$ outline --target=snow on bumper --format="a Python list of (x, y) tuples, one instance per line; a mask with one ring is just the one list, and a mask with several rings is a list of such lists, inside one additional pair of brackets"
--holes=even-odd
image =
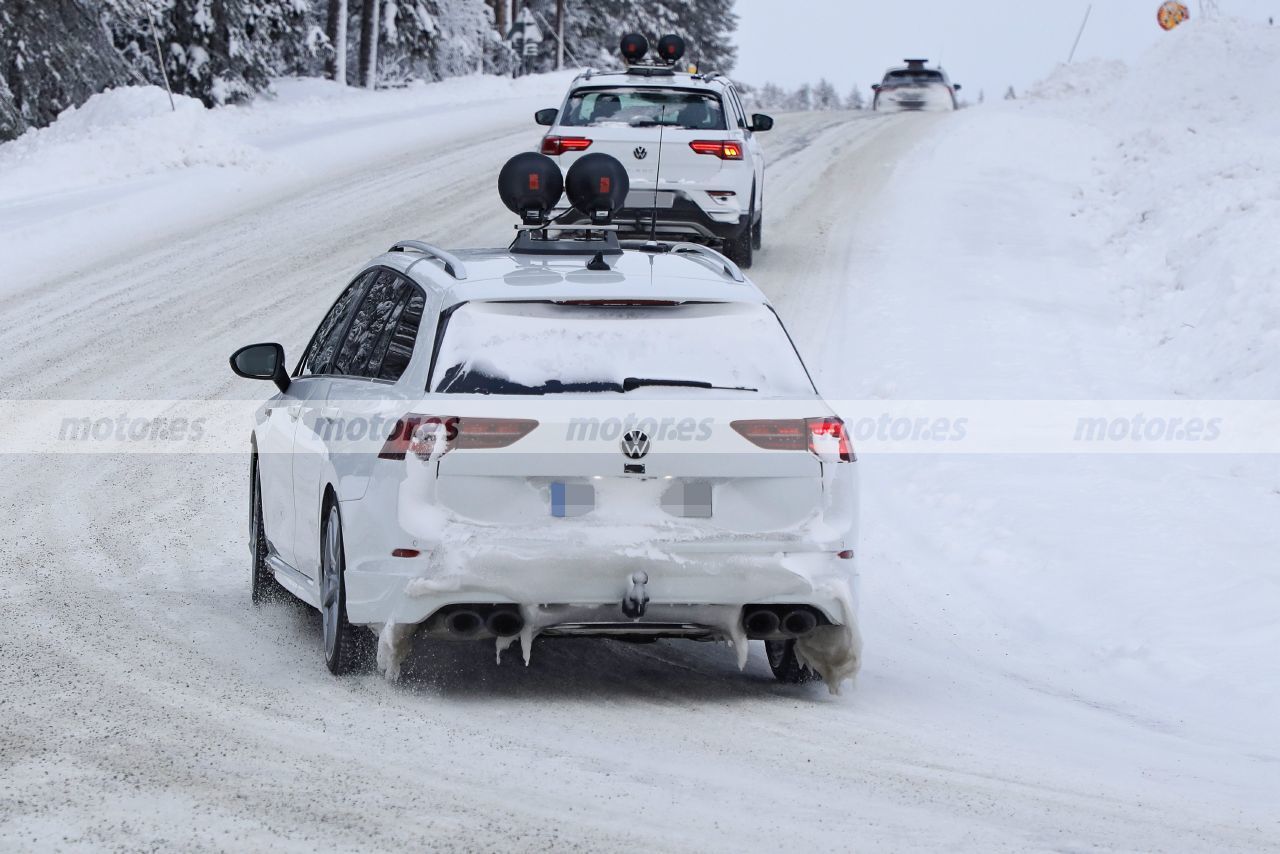
[(767, 542), (724, 544), (686, 543), (668, 547), (652, 544), (603, 551), (562, 544), (505, 540), (500, 544), (436, 549), (413, 559), (372, 559), (349, 566), (346, 573), (348, 616), (354, 624), (421, 623), (442, 607), (462, 603), (536, 605), (621, 605), (630, 575), (639, 569), (649, 575), (648, 590), (653, 605), (809, 604), (821, 610), (834, 624), (844, 622), (855, 576), (851, 562), (831, 552), (791, 551), (779, 547), (797, 545)]
[[(851, 562), (828, 552), (780, 552), (761, 542), (757, 553), (708, 548), (663, 549), (651, 546), (603, 554), (595, 550), (551, 549), (545, 545), (505, 541), (502, 546), (433, 554), (423, 560), (369, 563), (346, 570), (349, 620), (380, 627), (379, 665), (389, 678), (397, 678), (413, 630), (440, 609), (453, 604), (516, 604), (524, 617), (524, 628), (518, 637), (496, 640), (498, 655), (518, 639), (527, 665), (535, 636), (595, 611), (588, 621), (626, 622), (642, 630), (648, 622), (656, 631), (674, 622), (703, 625), (735, 648), (739, 669), (746, 666), (749, 642), (741, 622), (741, 607), (748, 604), (795, 604), (816, 607), (831, 621), (796, 641), (800, 661), (822, 677), (834, 695), (844, 680), (854, 678), (862, 663), (862, 641), (856, 618), (856, 575)], [(650, 599), (645, 617), (627, 620), (620, 607), (632, 572), (646, 572)]]

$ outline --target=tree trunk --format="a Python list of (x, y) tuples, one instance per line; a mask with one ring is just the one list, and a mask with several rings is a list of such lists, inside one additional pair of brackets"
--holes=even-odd
[(376, 88), (377, 78), (378, 44), (380, 29), (378, 20), (380, 0), (363, 0), (361, 27), (360, 62), (360, 86), (371, 89)]
[(564, 56), (564, 30), (565, 4), (566, 0), (557, 0), (556, 7), (556, 30), (557, 48), (555, 69), (560, 70), (563, 68)]
[(494, 8), (495, 14), (495, 28), (500, 38), (506, 40), (509, 29), (509, 7), (508, 0), (492, 0), (491, 4)]
[(347, 49), (348, 11), (347, 0), (329, 0), (326, 32), (334, 52), (327, 64), (327, 71), (330, 78), (344, 85), (347, 83)]

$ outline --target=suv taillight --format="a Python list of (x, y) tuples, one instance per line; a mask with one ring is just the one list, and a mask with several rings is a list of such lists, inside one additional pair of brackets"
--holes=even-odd
[(742, 420), (730, 422), (733, 429), (749, 441), (760, 447), (772, 450), (808, 451), (825, 462), (853, 462), (857, 459), (842, 418), (831, 416), (818, 418), (797, 419)]
[(548, 135), (542, 139), (541, 153), (545, 155), (556, 156), (563, 154), (584, 151), (592, 145), (593, 140), (580, 137), (567, 137)]
[(525, 436), (538, 426), (537, 420), (472, 417), (438, 416), (408, 414), (398, 421), (379, 455), (380, 459), (403, 460), (408, 452), (425, 461), (438, 459), (453, 449), (491, 449), (507, 447)]
[(742, 160), (744, 155), (741, 143), (731, 140), (694, 140), (689, 143), (689, 147), (698, 154), (712, 155), (724, 160)]

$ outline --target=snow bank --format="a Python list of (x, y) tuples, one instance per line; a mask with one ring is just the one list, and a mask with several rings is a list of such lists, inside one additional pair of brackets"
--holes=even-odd
[(1280, 361), (1280, 255), (1280, 97), (1280, 30), (1230, 21), (1201, 21), (1174, 31), (1133, 68), (1111, 63), (1063, 67), (1031, 93), (1032, 101), (1014, 110), (1024, 115), (1052, 115), (1105, 131), (1111, 150), (1095, 159), (1096, 174), (1081, 186), (1077, 216), (1103, 229), (1123, 275), (1118, 287), (1126, 322), (1151, 346), (1146, 375), (1166, 393), (1196, 397), (1275, 397), (1277, 390), (1275, 367)]
[[(1022, 101), (989, 104), (950, 116), (902, 118), (933, 124), (888, 180), (886, 208), (859, 238), (849, 280), (860, 283), (846, 308), (854, 334), (830, 342), (823, 363), (841, 366), (822, 386), (852, 398), (1136, 400), (1158, 415), (1162, 401), (1277, 398), (1280, 386), (1280, 97), (1280, 30), (1228, 21), (1193, 21), (1132, 64), (1082, 64), (1060, 69)], [(1190, 778), (1240, 781), (1242, 797), (1255, 797), (1280, 744), (1273, 722), (1280, 713), (1280, 630), (1275, 554), (1280, 553), (1280, 477), (1275, 456), (1106, 456), (1084, 443), (1076, 455), (864, 459), (863, 627), (872, 651), (859, 678), (865, 692), (893, 680), (1013, 684), (1181, 739), (1171, 758), (1192, 742), (1222, 750), (1222, 762), (1183, 765)], [(1149, 754), (1116, 760), (1150, 765), (1166, 758)]]
[(263, 157), (250, 146), (236, 139), (194, 98), (175, 96), (172, 110), (165, 90), (152, 86), (118, 88), (95, 95), (80, 107), (67, 109), (47, 128), (30, 130), (17, 140), (0, 146), (0, 204), (24, 197), (97, 186), (202, 165), (222, 167), (262, 165)]
[[(317, 174), (345, 174), (372, 163), (409, 154), (470, 132), (479, 139), (524, 123), (529, 129), (529, 146), (538, 138), (531, 111), (557, 102), (566, 87), (570, 72), (519, 78), (475, 76), (372, 92), (321, 80), (277, 80), (273, 97), (263, 97), (250, 105), (206, 110), (197, 100), (176, 95), (172, 110), (166, 92), (154, 86), (116, 88), (95, 96), (80, 107), (64, 111), (54, 123), (0, 146), (0, 293), (20, 290), (111, 253), (210, 222), (310, 186)], [(73, 257), (64, 251), (71, 243), (78, 247)]]

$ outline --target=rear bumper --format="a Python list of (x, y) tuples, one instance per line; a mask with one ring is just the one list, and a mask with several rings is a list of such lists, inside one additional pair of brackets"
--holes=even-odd
[[(624, 208), (615, 215), (613, 223), (619, 227), (619, 236), (625, 238), (646, 238), (652, 233), (663, 236), (693, 237), (710, 241), (732, 240), (740, 236), (750, 225), (748, 217), (735, 208), (723, 212), (706, 210), (685, 193), (677, 193), (671, 207), (660, 207), (656, 209)], [(586, 222), (587, 218), (575, 211), (570, 221), (576, 223)]]
[(501, 546), (439, 548), (414, 559), (377, 558), (348, 565), (346, 575), (348, 618), (355, 624), (420, 624), (446, 606), (467, 603), (514, 604), (549, 615), (540, 621), (542, 631), (580, 620), (584, 608), (595, 614), (591, 622), (624, 621), (621, 606), (633, 572), (647, 573), (650, 604), (646, 619), (658, 624), (675, 620), (713, 626), (724, 626), (727, 613), (735, 620), (743, 604), (802, 604), (818, 608), (832, 624), (843, 625), (851, 619), (856, 572), (853, 560), (840, 558), (832, 551), (798, 551), (800, 544), (769, 543), (684, 543), (667, 548), (655, 543), (610, 550), (579, 548), (563, 543), (504, 541)]

